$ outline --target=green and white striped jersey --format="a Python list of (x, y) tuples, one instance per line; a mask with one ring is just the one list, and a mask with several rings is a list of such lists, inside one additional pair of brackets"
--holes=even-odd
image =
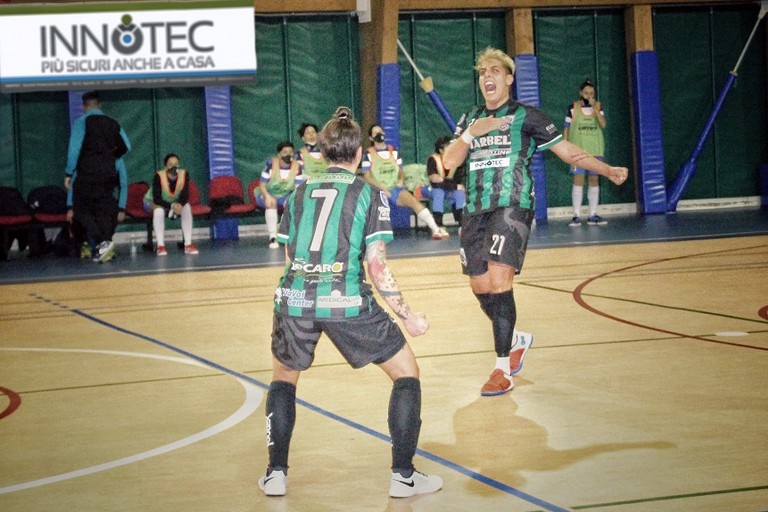
[(454, 137), (458, 138), (471, 123), (478, 119), (486, 117), (505, 117), (510, 121), (498, 130), (477, 137), (473, 140), (468, 154), (465, 179), (467, 198), (465, 214), (470, 215), (492, 210), (501, 207), (515, 206), (530, 209), (534, 208), (533, 195), (533, 180), (530, 170), (531, 159), (537, 149), (547, 149), (561, 140), (562, 136), (554, 125), (540, 109), (511, 100), (496, 110), (490, 111), (484, 107), (475, 107), (466, 113), (459, 121)]
[(390, 241), (393, 237), (390, 221), (390, 210), (386, 196), (346, 170), (331, 166), (325, 173), (309, 179), (295, 189), (286, 203), (276, 241), (287, 245), (288, 264), (275, 292), (275, 311), (281, 315), (294, 317), (340, 319), (352, 317), (370, 309), (373, 298), (371, 286), (366, 282), (364, 262), (367, 245), (378, 240)]

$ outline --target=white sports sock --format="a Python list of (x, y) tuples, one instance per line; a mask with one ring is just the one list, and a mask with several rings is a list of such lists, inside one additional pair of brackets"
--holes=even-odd
[(580, 215), (580, 209), (582, 204), (583, 196), (583, 186), (572, 185), (572, 195), (573, 215), (577, 217)]
[(428, 226), (433, 233), (439, 232), (439, 228), (436, 223), (431, 213), (428, 209), (424, 208), (417, 214), (417, 218)]
[(190, 204), (188, 203), (182, 207), (181, 218), (181, 226), (184, 243), (184, 245), (188, 245), (192, 243), (192, 232), (193, 218)]
[(510, 374), (510, 361), (509, 356), (505, 357), (496, 357), (496, 364), (495, 369), (501, 369), (505, 374), (508, 378)]
[(164, 241), (165, 211), (161, 208), (153, 208), (153, 227), (158, 246), (163, 246), (165, 245)]
[(278, 225), (278, 214), (277, 209), (272, 208), (265, 210), (265, 221), (269, 235), (269, 239), (276, 238)]
[(589, 208), (589, 217), (597, 215), (597, 211), (599, 203), (599, 186), (589, 186), (587, 194), (588, 198)]

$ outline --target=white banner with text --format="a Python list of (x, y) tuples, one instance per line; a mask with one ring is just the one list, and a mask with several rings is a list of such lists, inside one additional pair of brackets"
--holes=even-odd
[(255, 29), (252, 2), (199, 2), (71, 5), (79, 12), (43, 12), (52, 10), (63, 11), (68, 7), (64, 4), (13, 8), (0, 7), (0, 92), (7, 93), (47, 90), (72, 90), (122, 88), (226, 85), (254, 82), (256, 77)]

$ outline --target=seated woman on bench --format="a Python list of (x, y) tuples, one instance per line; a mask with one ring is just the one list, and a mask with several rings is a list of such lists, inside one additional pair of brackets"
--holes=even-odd
[(180, 217), (184, 248), (185, 254), (198, 254), (198, 250), (192, 241), (193, 216), (189, 202), (189, 181), (187, 171), (179, 168), (180, 163), (179, 158), (176, 154), (170, 153), (164, 157), (165, 167), (155, 173), (153, 183), (144, 198), (144, 209), (153, 214), (153, 227), (157, 243), (157, 256), (167, 256), (167, 251), (164, 240), (165, 222), (166, 217), (173, 219)]

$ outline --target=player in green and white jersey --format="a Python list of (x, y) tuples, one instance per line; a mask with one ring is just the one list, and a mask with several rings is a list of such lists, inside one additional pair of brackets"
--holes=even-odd
[(565, 140), (543, 112), (534, 107), (517, 102), (511, 96), (515, 65), (510, 57), (498, 49), (488, 48), (477, 57), (478, 81), (485, 103), (469, 110), (458, 123), (453, 142), (446, 148), (443, 158), (444, 164), (451, 169), (466, 162), (465, 185), (467, 196), (460, 241), (460, 257), (464, 273), (469, 276), (471, 288), (484, 312), (492, 322), (495, 349), (497, 357), (495, 367), (480, 393), (485, 396), (504, 394), (513, 388), (512, 376), (521, 369), (524, 357), (533, 340), (530, 334), (514, 332), (517, 318), (515, 299), (512, 291), (514, 275), (521, 272), (534, 215), (533, 180), (530, 169), (531, 160), (536, 150), (549, 149), (565, 162), (599, 173), (618, 185), (627, 180), (628, 168), (613, 167), (596, 159), (577, 146)]
[(392, 469), (389, 494), (393, 497), (405, 497), (437, 491), (442, 487), (442, 479), (415, 471), (413, 462), (420, 430), (421, 391), (418, 366), (413, 353), (398, 325), (374, 299), (371, 288), (365, 281), (364, 260), (368, 265), (368, 274), (383, 299), (399, 318), (410, 335), (418, 336), (427, 332), (428, 324), (423, 314), (413, 312), (403, 297), (386, 261), (386, 243), (393, 238), (387, 196), (355, 175), (362, 156), (362, 133), (347, 107), (341, 107), (321, 131), (319, 142), (322, 154), (331, 165), (326, 171), (298, 186), (286, 203), (276, 240), (286, 245), (287, 264), (275, 294), (272, 338), (273, 376), (266, 402), (267, 438), (269, 463), (266, 474), (259, 481), (259, 487), (269, 496), (285, 495), (289, 445), (295, 421), (295, 392), (300, 373), (311, 366), (319, 338), (324, 332), (352, 367), (359, 368), (371, 363), (378, 365), (393, 381), (389, 405), (389, 428), (392, 441)]

